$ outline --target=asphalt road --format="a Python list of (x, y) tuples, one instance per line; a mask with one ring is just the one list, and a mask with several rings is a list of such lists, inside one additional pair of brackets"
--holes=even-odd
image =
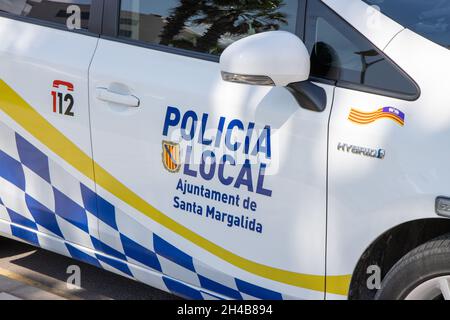
[[(0, 275), (26, 284), (67, 299), (124, 300), (166, 300), (179, 299), (174, 296), (134, 281), (66, 257), (62, 256), (15, 241), (0, 237)], [(68, 289), (66, 281), (69, 276), (66, 272), (68, 267), (75, 264), (81, 268), (81, 289), (74, 290)]]

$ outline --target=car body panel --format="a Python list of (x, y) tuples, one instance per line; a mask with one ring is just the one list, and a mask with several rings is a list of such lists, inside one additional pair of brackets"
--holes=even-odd
[[(394, 38), (384, 52), (417, 82), (421, 92), (420, 97), (414, 101), (405, 101), (357, 92), (349, 93), (347, 89), (337, 88), (330, 127), (329, 176), (328, 245), (328, 262), (327, 269), (329, 274), (352, 273), (363, 252), (383, 233), (397, 226), (410, 221), (431, 218), (438, 218), (434, 210), (436, 197), (448, 194), (448, 173), (445, 160), (450, 156), (445, 146), (448, 136), (450, 113), (448, 106), (450, 102), (446, 89), (450, 84), (448, 77), (450, 51), (408, 30), (404, 30)], [(372, 124), (362, 125), (350, 122), (348, 118), (352, 107), (369, 112), (385, 106), (391, 106), (399, 109), (407, 115), (404, 127), (388, 119), (382, 119)], [(384, 160), (366, 158), (337, 150), (337, 146), (341, 141), (358, 146), (384, 149), (386, 153)], [(430, 78), (430, 69), (434, 75)], [(350, 227), (349, 232), (342, 232)]]
[[(140, 99), (140, 108), (132, 109), (99, 101), (91, 96), (94, 160), (161, 213), (218, 246), (236, 255), (269, 267), (301, 274), (318, 276), (318, 281), (324, 283), (324, 263), (325, 235), (319, 230), (325, 230), (326, 163), (327, 125), (334, 89), (325, 87), (329, 98), (326, 112), (320, 114), (301, 109), (291, 94), (285, 88), (255, 87), (223, 82), (218, 64), (113, 42), (101, 40), (91, 70), (91, 92), (102, 86), (134, 95)], [(265, 158), (262, 154), (252, 160), (254, 191), (222, 185), (217, 177), (209, 181), (187, 175), (183, 167), (175, 175), (164, 168), (162, 143), (167, 140), (181, 144), (182, 158), (186, 155), (188, 143), (179, 140), (176, 124), (164, 135), (164, 126), (169, 108), (176, 108), (182, 114), (194, 109), (199, 119), (208, 114), (205, 135), (208, 139), (216, 136), (220, 118), (225, 117), (227, 124), (237, 118), (247, 127), (251, 122), (256, 124), (255, 132), (267, 126), (271, 126), (273, 159), (265, 159), (271, 164), (265, 176), (264, 185), (272, 191), (272, 196), (258, 194), (256, 188), (259, 165)], [(222, 270), (228, 275), (247, 281), (258, 278), (257, 283), (299, 298), (323, 298), (323, 292), (306, 290), (264, 279), (241, 269), (241, 263), (217, 256), (218, 252), (186, 237), (184, 232), (156, 223), (122, 205), (123, 199), (117, 199), (102, 190), (102, 182), (98, 182), (99, 194), (121, 207), (122, 211), (181, 250), (196, 258), (212, 273)], [(175, 197), (188, 202), (195, 202), (206, 210), (208, 205), (230, 214), (249, 216), (264, 226), (262, 233), (228, 226), (206, 216), (206, 211), (201, 215), (174, 208)], [(183, 194), (177, 187), (181, 180), (232, 195), (239, 193), (243, 202), (248, 196), (259, 205), (256, 212), (239, 207)], [(212, 150), (217, 153), (217, 158), (230, 153), (224, 146), (225, 132), (219, 148), (209, 148), (198, 143), (200, 133), (196, 130), (194, 148), (198, 149), (192, 170), (196, 170), (203, 151)], [(245, 160), (241, 149), (231, 154), (237, 161), (236, 166), (227, 168), (227, 176), (237, 178)], [(104, 228), (103, 241), (114, 243), (115, 234)], [(312, 250), (318, 254), (307, 259), (300, 258)], [(184, 273), (174, 273), (168, 268), (169, 276), (182, 278)], [(243, 141), (243, 134), (238, 134), (236, 140)], [(120, 63), (118, 56), (129, 58)], [(109, 65), (121, 65), (112, 71)], [(254, 250), (261, 245), (266, 250)], [(191, 81), (194, 72), (197, 80)], [(183, 281), (195, 281), (187, 277)], [(113, 50), (117, 55), (109, 55)], [(173, 66), (169, 71), (167, 65)]]
[[(10, 211), (10, 218), (19, 224), (30, 226), (36, 229), (42, 229), (42, 225), (34, 225), (33, 220), (38, 216), (53, 231), (52, 235), (63, 236), (78, 244), (93, 248), (89, 237), (78, 237), (70, 221), (88, 231), (95, 237), (99, 239), (98, 224), (94, 213), (84, 213), (81, 208), (83, 203), (80, 187), (80, 183), (94, 189), (94, 183), (75, 170), (50, 149), (45, 142), (39, 141), (37, 137), (42, 137), (47, 141), (57, 143), (56, 138), (48, 135), (46, 130), (54, 128), (59, 131), (88, 156), (92, 156), (88, 101), (88, 69), (97, 44), (96, 38), (45, 27), (0, 17), (0, 36), (2, 40), (0, 44), (0, 69), (2, 88), (2, 149), (6, 160), (11, 160), (9, 164), (17, 169), (17, 180), (24, 184), (15, 182), (16, 190), (10, 184), (3, 187), (1, 198), (4, 204)], [(59, 104), (54, 105), (53, 92), (62, 96), (71, 95), (75, 102), (72, 109), (76, 116), (65, 116), (59, 113)], [(89, 177), (93, 177), (93, 162), (84, 162), (72, 157), (73, 164), (85, 168)], [(60, 227), (56, 227), (54, 218), (47, 218), (46, 209), (61, 213)], [(40, 126), (39, 122), (30, 123), (35, 114), (51, 126)], [(31, 102), (33, 107), (21, 109), (22, 100)], [(22, 117), (22, 123), (13, 118), (20, 113)], [(38, 202), (31, 203), (26, 194)], [(23, 167), (28, 165), (23, 174), (19, 164)], [(18, 93), (20, 101), (15, 94), (9, 95), (8, 92)], [(25, 122), (29, 122), (29, 127), (23, 126)], [(3, 182), (8, 183), (4, 176)], [(20, 216), (14, 215), (13, 211)]]
[[(362, 254), (383, 233), (403, 223), (426, 218), (437, 218), (433, 205), (437, 196), (448, 195), (446, 162), (449, 155), (445, 147), (449, 128), (449, 51), (408, 30), (359, 0), (322, 0), (362, 34), (414, 80), (421, 89), (417, 100), (407, 101), (322, 83), (316, 83), (327, 95), (326, 111), (319, 113), (303, 109), (286, 88), (243, 85), (225, 82), (220, 75), (220, 65), (215, 62), (122, 41), (116, 41), (0, 17), (0, 113), (0, 233), (91, 264), (184, 297), (194, 299), (340, 299), (347, 297), (351, 277)], [(241, 205), (209, 199), (205, 196), (183, 194), (182, 186), (188, 184), (224, 193), (228, 199), (240, 195)], [(74, 116), (59, 113), (52, 99), (59, 90), (75, 97)], [(212, 159), (212, 151), (217, 159), (228, 155), (228, 165), (222, 173), (217, 165), (213, 171), (203, 171), (211, 162), (201, 164), (202, 154)], [(363, 124), (349, 120), (365, 113), (373, 120)], [(233, 123), (232, 134), (222, 133), (221, 125)], [(189, 166), (188, 149), (194, 146), (194, 165)], [(206, 214), (209, 207), (217, 208), (219, 219)], [(380, 108), (388, 108), (389, 116), (377, 117)], [(202, 211), (181, 208), (195, 203)], [(188, 127), (198, 124), (190, 139)]]
[(362, 34), (377, 47), (382, 50), (383, 50), (396, 35), (404, 29), (404, 27), (383, 14), (378, 10), (359, 0), (321, 0), (357, 30)]

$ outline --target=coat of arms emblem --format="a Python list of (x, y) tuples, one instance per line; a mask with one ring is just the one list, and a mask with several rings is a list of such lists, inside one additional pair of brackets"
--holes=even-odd
[(163, 141), (162, 146), (163, 148), (162, 159), (165, 169), (172, 173), (175, 173), (179, 171), (181, 167), (180, 145), (179, 144), (166, 141)]

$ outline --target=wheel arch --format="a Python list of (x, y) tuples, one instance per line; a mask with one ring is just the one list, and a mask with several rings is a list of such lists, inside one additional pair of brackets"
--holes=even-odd
[(376, 238), (364, 252), (359, 259), (352, 276), (349, 293), (349, 300), (360, 299), (368, 300), (374, 298), (377, 291), (368, 289), (366, 284), (368, 279), (367, 268), (374, 265), (379, 266), (381, 270), (382, 280), (398, 260), (412, 250), (430, 240), (450, 232), (450, 219), (438, 218), (425, 218), (427, 219), (412, 220), (393, 227)]

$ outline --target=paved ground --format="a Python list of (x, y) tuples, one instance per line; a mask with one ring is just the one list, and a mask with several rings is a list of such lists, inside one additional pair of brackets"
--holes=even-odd
[[(150, 287), (68, 258), (24, 244), (0, 237), (0, 299), (95, 299), (146, 300), (177, 299), (176, 297)], [(72, 265), (78, 265), (81, 269), (81, 290), (68, 290), (66, 282), (68, 277), (67, 268)]]

